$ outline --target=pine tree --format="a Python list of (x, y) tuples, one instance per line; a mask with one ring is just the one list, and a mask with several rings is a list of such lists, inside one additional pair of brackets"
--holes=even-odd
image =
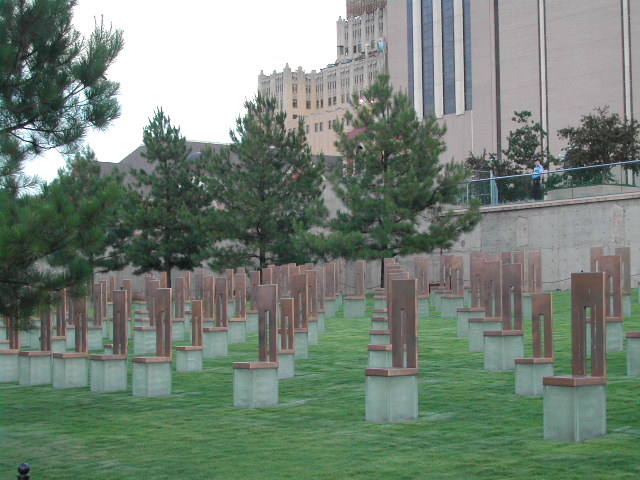
[(136, 273), (155, 271), (166, 272), (170, 288), (171, 284), (171, 273), (174, 268), (190, 270), (200, 265), (207, 255), (206, 250), (211, 238), (209, 223), (211, 198), (205, 185), (205, 162), (200, 158), (193, 160), (189, 158), (190, 151), (185, 138), (180, 133), (180, 129), (171, 125), (170, 118), (165, 115), (162, 109), (158, 109), (148, 125), (144, 128), (143, 141), (147, 151), (142, 154), (147, 159), (150, 169), (132, 169), (131, 173), (137, 180), (133, 194), (133, 206), (128, 222), (135, 233), (126, 249), (127, 258), (136, 268)]
[(254, 265), (264, 268), (268, 263), (306, 262), (312, 260), (308, 242), (308, 230), (318, 225), (326, 211), (322, 196), (322, 177), (324, 162), (322, 158), (314, 164), (301, 121), (295, 129), (288, 131), (285, 125), (286, 112), (277, 110), (275, 98), (258, 95), (253, 100), (245, 102), (246, 114), (236, 120), (236, 131), (230, 132), (232, 142), (230, 147), (217, 154), (210, 150), (202, 154), (212, 160), (212, 167), (209, 184), (214, 199), (221, 208), (216, 214), (216, 230), (222, 236), (211, 250), (211, 266), (215, 269)]
[[(616, 113), (610, 113), (608, 107), (598, 107), (590, 114), (581, 117), (581, 124), (577, 127), (568, 127), (558, 131), (558, 136), (568, 141), (568, 146), (562, 162), (564, 168), (570, 168), (601, 165), (611, 163), (637, 160), (640, 155), (640, 124), (637, 120), (623, 118)], [(613, 179), (609, 167), (578, 170), (568, 173), (569, 183), (578, 186), (583, 185), (605, 183)], [(636, 174), (640, 173), (640, 167), (637, 163), (625, 165), (626, 169)]]
[(124, 174), (116, 170), (108, 174), (102, 172), (95, 154), (90, 147), (85, 147), (74, 155), (68, 158), (66, 167), (60, 171), (54, 182), (60, 184), (72, 204), (78, 204), (84, 199), (92, 199), (97, 192), (110, 191), (109, 205), (112, 207), (106, 211), (101, 224), (92, 226), (96, 241), (87, 245), (82, 252), (94, 268), (94, 273), (104, 273), (120, 270), (125, 267), (128, 263), (124, 254), (124, 250), (132, 233), (131, 227), (125, 220), (125, 213), (131, 209), (131, 195), (123, 184)]
[(25, 161), (53, 148), (71, 151), (80, 144), (87, 130), (91, 128), (105, 129), (120, 113), (116, 97), (119, 85), (107, 79), (106, 72), (123, 47), (122, 32), (99, 24), (87, 41), (72, 27), (73, 0), (7, 0), (0, 3), (0, 314), (12, 322), (20, 322), (23, 328), (29, 328), (29, 318), (41, 305), (49, 302), (53, 293), (64, 288), (82, 287), (93, 270), (91, 263), (82, 252), (101, 240), (94, 234), (118, 200), (110, 189), (95, 192), (88, 198), (71, 198), (60, 182), (40, 186), (38, 180), (24, 176), (23, 169)]
[[(428, 253), (437, 248), (449, 248), (462, 233), (471, 231), (479, 220), (478, 207), (474, 206), (463, 213), (455, 214), (448, 206), (454, 204), (461, 192), (461, 183), (469, 172), (460, 164), (440, 164), (439, 159), (445, 148), (442, 138), (444, 131), (432, 116), (420, 122), (407, 96), (401, 93), (393, 93), (388, 76), (380, 76), (377, 81), (366, 90), (360, 102), (354, 105), (354, 113), (348, 112), (344, 117), (353, 124), (352, 132), (346, 132), (341, 124), (337, 127), (339, 138), (336, 145), (348, 164), (343, 170), (335, 172), (331, 179), (337, 196), (343, 202), (345, 209), (338, 210), (336, 218), (331, 223), (334, 233), (330, 236), (332, 248), (336, 254), (353, 259), (374, 259), (419, 253)], [(383, 282), (384, 265), (381, 261), (381, 277)]]

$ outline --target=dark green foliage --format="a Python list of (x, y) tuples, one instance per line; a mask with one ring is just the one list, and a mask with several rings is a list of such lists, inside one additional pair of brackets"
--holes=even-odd
[(321, 222), (321, 217), (326, 212), (322, 197), (322, 175), (325, 161), (313, 162), (301, 120), (295, 130), (288, 131), (285, 125), (286, 112), (276, 110), (276, 99), (257, 95), (254, 100), (245, 102), (246, 114), (236, 120), (236, 131), (230, 131), (232, 145), (218, 154), (210, 150), (202, 154), (213, 163), (209, 183), (214, 200), (223, 207), (216, 213), (216, 230), (220, 235), (220, 239), (211, 250), (211, 267), (216, 269), (255, 265), (263, 267), (270, 263), (283, 264), (293, 262), (302, 263), (314, 260), (312, 244), (315, 237), (308, 231)]
[(53, 292), (67, 287), (71, 293), (81, 294), (86, 282), (91, 279), (95, 267), (101, 263), (111, 240), (107, 229), (116, 222), (116, 213), (122, 199), (122, 187), (118, 177), (109, 177), (93, 184), (94, 188), (87, 190), (84, 176), (77, 173), (72, 166), (82, 164), (86, 167), (89, 162), (85, 157), (77, 156), (69, 165), (51, 184), (42, 186), (41, 191), (36, 194), (15, 197), (12, 192), (5, 189), (0, 190), (0, 315), (21, 320), (22, 327), (28, 327), (27, 319), (36, 313), (39, 306), (50, 301)]
[[(608, 107), (600, 107), (595, 109), (593, 113), (581, 117), (581, 125), (577, 127), (568, 127), (558, 131), (559, 137), (568, 141), (568, 146), (562, 162), (564, 168), (570, 168), (599, 165), (636, 160), (640, 157), (640, 125), (636, 119), (629, 120), (621, 117), (616, 113), (610, 113)], [(594, 168), (571, 172), (570, 179), (573, 184), (582, 185), (605, 183), (612, 179), (609, 168)], [(625, 168), (637, 174), (640, 170), (640, 165), (632, 164)]]
[(132, 169), (131, 173), (136, 179), (135, 190), (131, 189), (132, 205), (128, 221), (135, 233), (126, 249), (127, 259), (137, 268), (136, 273), (159, 271), (167, 273), (169, 284), (172, 269), (193, 270), (207, 257), (206, 250), (212, 234), (208, 222), (211, 199), (204, 182), (205, 162), (200, 158), (193, 160), (189, 158), (190, 150), (187, 146), (185, 137), (181, 136), (179, 127), (172, 126), (169, 119), (160, 108), (144, 129), (143, 137), (149, 169)]
[(494, 188), (498, 203), (506, 203), (530, 200), (532, 196), (532, 183), (529, 175), (533, 170), (536, 158), (545, 165), (554, 160), (545, 146), (547, 134), (540, 122), (534, 122), (531, 111), (515, 111), (512, 120), (518, 127), (514, 130), (510, 131), (507, 137), (507, 149), (502, 151), (502, 155), (484, 152), (480, 155), (476, 155), (471, 151), (464, 164), (471, 170), (478, 170), (491, 171), (494, 177), (508, 177), (520, 175), (526, 175), (520, 177), (506, 178), (490, 182), (479, 182), (473, 185), (474, 190), (479, 190), (483, 199), (483, 203), (487, 203), (489, 189)]
[(98, 25), (87, 41), (72, 26), (72, 10), (77, 2), (73, 0), (7, 0), (0, 3), (0, 119), (0, 148), (3, 153), (2, 164), (4, 172), (15, 175), (20, 171), (19, 162), (27, 156), (37, 155), (49, 149), (60, 147), (70, 149), (78, 144), (89, 127), (103, 129), (120, 114), (116, 96), (120, 84), (106, 79), (105, 73), (123, 47), (122, 32)]
[(93, 230), (94, 242), (88, 243), (82, 252), (93, 266), (95, 273), (103, 273), (120, 270), (125, 267), (128, 263), (124, 255), (124, 248), (127, 244), (127, 240), (132, 233), (131, 226), (124, 221), (125, 213), (131, 209), (131, 196), (122, 183), (124, 175), (117, 170), (107, 175), (102, 173), (94, 152), (88, 146), (68, 160), (66, 167), (53, 182), (59, 183), (72, 204), (78, 204), (85, 200), (90, 200), (98, 204), (103, 199), (95, 197), (96, 193), (108, 192), (109, 208), (105, 211), (105, 215), (101, 224), (89, 225)]
[(535, 122), (530, 111), (514, 112), (512, 119), (518, 127), (514, 130), (509, 132), (507, 139), (507, 149), (502, 152), (506, 159), (511, 162), (519, 173), (528, 173), (532, 171), (535, 165), (535, 159), (540, 160), (543, 164), (547, 164), (551, 159), (548, 149), (543, 146), (548, 135), (544, 130), (540, 122)]
[(465, 166), (475, 172), (481, 172), (485, 173), (482, 178), (490, 178), (490, 171), (494, 177), (510, 177), (496, 180), (488, 180), (470, 183), (470, 194), (475, 198), (480, 198), (483, 204), (491, 204), (491, 189), (494, 189), (494, 196), (498, 203), (506, 203), (525, 200), (531, 198), (531, 178), (529, 175), (523, 176), (517, 176), (523, 174), (521, 167), (506, 158), (484, 152), (480, 155), (475, 155), (469, 151), (469, 155), (465, 161)]
[(24, 161), (53, 147), (69, 151), (76, 148), (89, 128), (104, 128), (120, 114), (116, 96), (119, 86), (105, 77), (106, 73), (123, 46), (122, 31), (107, 29), (100, 23), (87, 41), (72, 27), (72, 10), (76, 3), (72, 0), (7, 0), (0, 2), (0, 314), (27, 327), (29, 316), (35, 314), (39, 306), (49, 301), (53, 292), (66, 288), (81, 288), (94, 270), (87, 252), (104, 248), (104, 235), (100, 232), (118, 200), (114, 185), (104, 185), (86, 196), (73, 194), (83, 189), (78, 184), (79, 180), (68, 172), (60, 174), (58, 181), (40, 188), (37, 180), (26, 177), (23, 173)]
[(330, 238), (333, 251), (338, 255), (353, 259), (371, 259), (430, 252), (437, 248), (449, 248), (462, 233), (471, 231), (480, 219), (476, 205), (464, 212), (455, 214), (446, 206), (455, 204), (461, 192), (461, 183), (469, 176), (469, 171), (460, 164), (439, 164), (439, 157), (446, 150), (442, 138), (444, 131), (433, 118), (419, 120), (406, 95), (393, 92), (387, 76), (382, 76), (364, 92), (365, 101), (355, 105), (355, 114), (348, 113), (344, 116), (353, 123), (354, 130), (350, 135), (339, 125), (337, 147), (348, 163), (344, 170), (334, 172), (331, 180), (337, 195), (346, 208), (338, 211), (331, 225), (335, 232)]

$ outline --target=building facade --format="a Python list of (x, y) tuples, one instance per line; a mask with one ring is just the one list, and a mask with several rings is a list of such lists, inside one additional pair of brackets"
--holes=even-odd
[(447, 150), (442, 159), (463, 161), (470, 153), (499, 153), (506, 148), (509, 132), (517, 128), (512, 118), (515, 111), (528, 110), (548, 133), (547, 143), (552, 155), (558, 156), (566, 144), (556, 135), (559, 129), (578, 125), (582, 116), (593, 112), (596, 107), (608, 106), (611, 112), (633, 119), (640, 110), (640, 43), (640, 0), (347, 0), (347, 19), (338, 19), (336, 61), (325, 68), (307, 73), (300, 69), (292, 71), (287, 64), (283, 72), (259, 76), (259, 92), (275, 95), (281, 108), (289, 113), (289, 124), (292, 129), (301, 115), (313, 153), (336, 155), (334, 122), (340, 121), (349, 107), (348, 95), (363, 91), (381, 72), (389, 73), (394, 88), (409, 94), (419, 116), (435, 115), (447, 128), (445, 139)]
[(327, 155), (336, 155), (335, 140), (335, 123), (343, 121), (344, 115), (349, 108), (350, 96), (360, 95), (379, 75), (387, 70), (387, 56), (386, 27), (387, 0), (347, 0), (347, 19), (338, 18), (337, 26), (336, 60), (320, 70), (307, 73), (300, 67), (294, 71), (287, 64), (282, 72), (273, 72), (270, 76), (261, 72), (258, 78), (260, 94), (275, 96), (279, 109), (287, 111), (287, 128), (296, 128), (300, 117), (304, 118), (304, 126), (308, 141), (313, 153), (323, 153)]
[[(512, 120), (514, 111), (528, 110), (549, 134), (548, 145), (553, 156), (560, 154), (565, 143), (556, 136), (559, 129), (579, 125), (581, 116), (591, 113), (597, 107), (608, 106), (612, 112), (631, 119), (640, 109), (640, 95), (638, 91), (640, 64), (636, 42), (640, 35), (640, 2), (635, 0), (400, 0), (387, 8), (398, 18), (396, 22), (402, 30), (389, 34), (389, 62), (395, 87), (404, 89), (412, 96), (416, 110), (422, 115), (433, 114), (447, 125), (446, 141), (448, 149), (446, 156), (462, 161), (469, 152), (499, 152), (506, 147), (506, 136), (517, 127)], [(403, 59), (393, 57), (393, 44)]]

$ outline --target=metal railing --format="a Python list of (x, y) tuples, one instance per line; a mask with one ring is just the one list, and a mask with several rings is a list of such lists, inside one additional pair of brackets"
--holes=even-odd
[(473, 179), (464, 182), (464, 191), (458, 202), (458, 206), (466, 206), (474, 199), (479, 199), (482, 205), (498, 205), (546, 200), (554, 200), (578, 198), (634, 192), (640, 193), (640, 160), (548, 171), (541, 174), (537, 181), (531, 173), (499, 177), (494, 177), (491, 171), (488, 178)]

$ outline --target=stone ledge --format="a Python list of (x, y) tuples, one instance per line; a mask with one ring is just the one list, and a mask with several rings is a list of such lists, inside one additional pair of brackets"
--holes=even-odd
[(520, 336), (524, 335), (522, 330), (498, 330), (496, 331), (484, 331), (483, 334), (485, 336), (508, 337), (509, 336)]
[(27, 357), (48, 356), (49, 356), (53, 355), (51, 351), (20, 351), (18, 356)]
[(171, 362), (171, 358), (169, 357), (164, 357), (153, 356), (149, 357), (134, 357), (133, 359), (133, 363), (141, 363), (145, 364), (152, 363), (166, 363)]
[(368, 346), (368, 350), (371, 351), (392, 351), (392, 345), (388, 344), (381, 345), (369, 344)]
[(554, 359), (553, 358), (543, 357), (533, 357), (531, 358), (516, 358), (515, 361), (516, 364), (547, 364), (554, 363)]
[[(640, 198), (640, 192), (634, 192), (630, 193), (624, 193), (586, 197), (579, 197), (570, 199), (550, 200), (513, 204), (481, 206), (480, 211), (484, 213), (507, 211), (515, 211), (529, 209), (553, 207), (566, 206), (572, 206), (578, 204), (598, 203), (607, 201), (616, 201)], [(466, 212), (468, 209), (453, 209), (454, 214), (460, 215)]]
[(246, 369), (250, 370), (267, 369), (273, 369), (278, 367), (278, 362), (236, 362), (232, 365), (234, 369)]
[(90, 360), (107, 361), (114, 360), (112, 361), (121, 360), (127, 360), (128, 356), (126, 355), (122, 355), (96, 354), (92, 354), (89, 356)]
[(199, 346), (188, 345), (184, 346), (177, 346), (175, 347), (176, 351), (194, 351), (203, 350), (203, 346)]
[(543, 377), (543, 385), (574, 387), (593, 385), (606, 385), (607, 377), (587, 376), (576, 376), (571, 375), (567, 376), (563, 376)]
[(203, 332), (211, 332), (224, 331), (228, 331), (228, 327), (203, 327)]
[(89, 358), (88, 354), (81, 352), (65, 352), (63, 353), (53, 353), (53, 357), (56, 358), (66, 359), (73, 358)]
[(385, 377), (406, 376), (413, 376), (418, 375), (419, 371), (418, 368), (367, 368), (365, 371), (365, 375), (370, 376), (381, 376)]

